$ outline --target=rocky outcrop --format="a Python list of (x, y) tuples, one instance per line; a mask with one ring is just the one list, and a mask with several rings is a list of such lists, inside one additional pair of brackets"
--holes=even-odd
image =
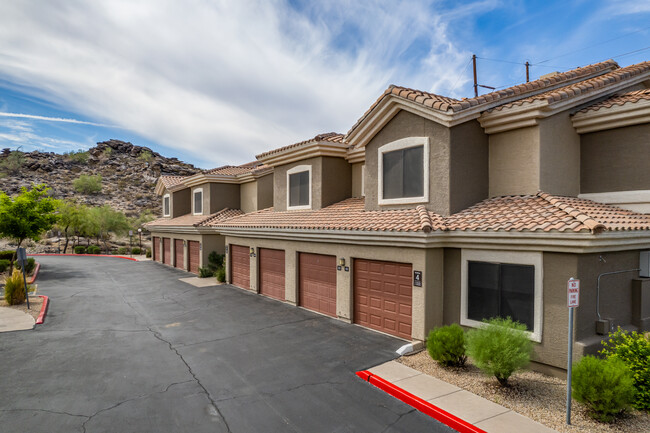
[[(0, 177), (0, 190), (10, 195), (17, 194), (22, 186), (29, 186), (33, 184), (45, 183), (50, 186), (54, 197), (63, 199), (73, 198), (80, 203), (100, 206), (106, 203), (130, 215), (135, 215), (149, 209), (156, 214), (160, 214), (160, 199), (154, 195), (155, 183), (160, 175), (169, 175), (188, 176), (202, 171), (192, 165), (180, 161), (176, 158), (167, 158), (150, 149), (119, 140), (110, 140), (99, 143), (94, 147), (83, 153), (59, 154), (34, 151), (29, 153), (24, 153), (20, 169), (16, 174), (6, 174)], [(95, 195), (83, 195), (76, 192), (71, 183), (82, 175), (102, 175), (102, 192)], [(0, 164), (10, 153), (4, 149), (0, 154)]]

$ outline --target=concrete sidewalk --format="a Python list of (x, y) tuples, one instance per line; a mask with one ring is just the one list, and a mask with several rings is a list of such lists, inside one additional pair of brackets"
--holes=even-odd
[(15, 309), (4, 307), (0, 307), (0, 333), (5, 332), (23, 330), (30, 330), (34, 328), (35, 322), (34, 318), (30, 315), (21, 311)]
[(464, 420), (489, 433), (556, 433), (556, 431), (502, 406), (455, 386), (425, 374), (395, 361), (390, 361), (367, 370), (372, 373), (448, 412)]

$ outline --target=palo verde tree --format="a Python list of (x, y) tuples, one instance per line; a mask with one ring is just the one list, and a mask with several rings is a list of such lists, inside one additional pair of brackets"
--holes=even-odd
[(65, 235), (65, 244), (63, 252), (65, 255), (71, 237), (80, 232), (83, 222), (84, 209), (79, 205), (72, 201), (67, 200), (59, 203), (57, 209), (58, 221), (57, 225), (59, 229)]
[(51, 198), (48, 194), (50, 189), (44, 184), (38, 184), (29, 189), (22, 187), (19, 195), (14, 198), (9, 197), (4, 192), (0, 192), (0, 237), (9, 238), (17, 242), (17, 249), (25, 239), (32, 239), (38, 241), (41, 234), (53, 227), (57, 220), (55, 212), (59, 200)]

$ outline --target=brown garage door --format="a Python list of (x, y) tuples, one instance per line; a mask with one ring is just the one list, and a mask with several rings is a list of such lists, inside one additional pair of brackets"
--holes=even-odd
[(160, 261), (161, 259), (160, 254), (160, 250), (159, 237), (154, 237), (152, 238), (153, 250), (153, 260)]
[(174, 239), (175, 261), (175, 267), (180, 269), (184, 269), (184, 253), (183, 240)]
[(166, 264), (171, 265), (171, 259), (170, 248), (171, 242), (170, 238), (163, 238), (163, 263)]
[(232, 284), (241, 288), (250, 289), (250, 263), (249, 248), (244, 246), (232, 245), (231, 248), (231, 276)]
[(336, 317), (336, 256), (300, 253), (299, 258), (299, 305), (311, 310)]
[(411, 264), (354, 259), (354, 323), (410, 340), (412, 333), (412, 286), (411, 282), (412, 268)]
[(196, 241), (188, 241), (188, 250), (189, 258), (188, 256), (189, 270), (191, 272), (197, 274), (199, 273), (199, 268), (200, 258), (199, 260), (200, 252), (200, 242)]
[(282, 300), (285, 299), (285, 250), (265, 249), (259, 248), (260, 289), (260, 293), (267, 296)]

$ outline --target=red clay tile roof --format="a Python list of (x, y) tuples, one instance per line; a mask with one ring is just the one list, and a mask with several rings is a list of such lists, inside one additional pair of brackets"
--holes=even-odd
[(228, 166), (224, 166), (205, 171), (204, 174), (213, 175), (225, 175), (234, 176), (242, 174), (249, 173), (253, 171), (253, 167), (239, 166), (230, 166), (226, 165)]
[(610, 108), (616, 105), (622, 106), (627, 103), (634, 103), (643, 100), (650, 100), (650, 88), (640, 90), (616, 94), (607, 99), (589, 106), (579, 111), (580, 112), (596, 111), (602, 108)]
[(211, 215), (200, 223), (200, 226), (204, 226), (208, 227), (237, 216), (244, 215), (243, 211), (239, 209), (224, 208), (220, 211)]
[(274, 154), (283, 152), (287, 150), (302, 146), (303, 145), (311, 143), (316, 143), (321, 141), (344, 144), (345, 142), (343, 134), (332, 132), (317, 135), (313, 138), (296, 143), (286, 146), (262, 153), (256, 156), (257, 159), (263, 158)]
[(627, 66), (602, 75), (545, 92), (496, 107), (492, 109), (497, 111), (509, 107), (518, 106), (536, 101), (545, 101), (552, 103), (565, 100), (619, 83), (633, 77), (650, 71), (650, 62), (643, 62), (638, 64)]
[(173, 218), (159, 218), (144, 225), (146, 226), (189, 226), (194, 227), (205, 226), (209, 226), (236, 216), (242, 215), (245, 213), (239, 209), (225, 208), (217, 212), (207, 216), (203, 215), (194, 215), (188, 214)]
[(539, 92), (546, 88), (558, 86), (565, 82), (573, 81), (599, 73), (604, 73), (618, 69), (618, 65), (613, 59), (603, 62), (578, 68), (551, 76), (499, 90), (472, 98), (464, 98), (460, 100), (435, 94), (398, 86), (392, 85), (381, 95), (351, 128), (348, 135), (377, 107), (382, 100), (390, 95), (417, 103), (435, 110), (454, 113), (476, 106), (497, 102), (502, 99), (519, 96), (523, 98), (530, 93)]
[(351, 198), (319, 210), (273, 212), (271, 208), (230, 219), (224, 222), (210, 225), (216, 227), (331, 230), (350, 230), (391, 232), (476, 231), (551, 232), (591, 232), (631, 230), (650, 230), (650, 216), (579, 198), (554, 196), (544, 193), (534, 195), (508, 196), (488, 199), (449, 217), (443, 217), (420, 206), (414, 209), (366, 211), (364, 207), (364, 199)]
[(172, 176), (162, 175), (164, 176), (160, 176), (160, 179), (165, 188), (169, 188), (177, 185), (182, 183), (183, 179), (187, 178), (186, 177), (180, 176)]

